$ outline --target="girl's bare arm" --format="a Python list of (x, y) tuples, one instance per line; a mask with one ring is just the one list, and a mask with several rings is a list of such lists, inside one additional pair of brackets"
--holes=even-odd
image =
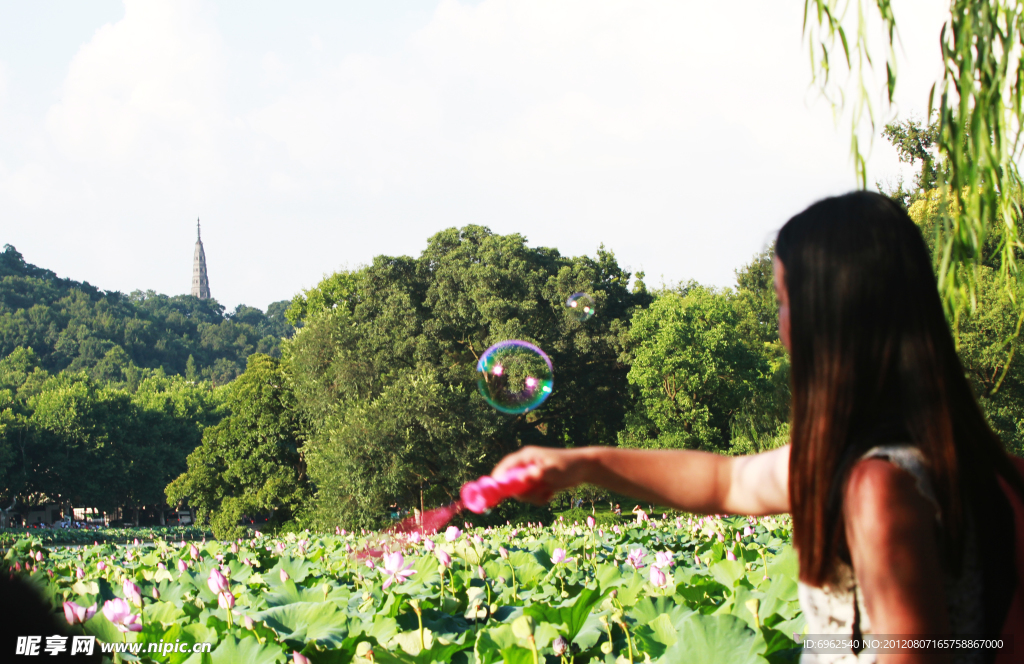
[(516, 466), (527, 466), (541, 488), (522, 498), (535, 503), (545, 503), (553, 492), (583, 483), (590, 483), (652, 503), (697, 513), (729, 513), (763, 515), (789, 511), (788, 482), (789, 445), (779, 449), (757, 455), (730, 457), (705, 452), (682, 450), (637, 450), (606, 447), (590, 447), (570, 449), (527, 447), (503, 459), (495, 469), (495, 475)]

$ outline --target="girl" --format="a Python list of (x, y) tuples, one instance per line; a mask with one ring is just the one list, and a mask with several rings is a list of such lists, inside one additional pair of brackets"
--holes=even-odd
[[(503, 459), (494, 472), (526, 466), (539, 488), (523, 498), (540, 504), (554, 491), (588, 482), (641, 499), (691, 512), (760, 515), (791, 512), (800, 567), (799, 596), (809, 634), (994, 636), (1024, 629), (1020, 597), (1014, 597), (1016, 556), (1023, 552), (1014, 525), (1024, 482), (996, 435), (990, 430), (965, 378), (942, 309), (928, 252), (917, 227), (897, 204), (878, 194), (859, 192), (820, 201), (789, 221), (778, 234), (774, 261), (780, 337), (791, 358), (791, 443), (759, 455), (733, 457), (689, 450), (634, 450), (604, 447), (557, 449), (527, 447)], [(962, 650), (879, 654), (804, 655), (802, 662), (990, 662), (998, 653)]]

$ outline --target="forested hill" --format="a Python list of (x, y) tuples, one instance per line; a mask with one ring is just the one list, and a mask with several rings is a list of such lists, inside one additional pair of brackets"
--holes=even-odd
[(257, 352), (278, 356), (281, 338), (290, 336), (294, 329), (283, 316), (289, 301), (272, 303), (266, 312), (240, 304), (230, 315), (215, 299), (202, 300), (190, 295), (165, 296), (151, 291), (136, 291), (128, 295), (118, 292), (103, 291), (87, 283), (60, 278), (53, 272), (28, 263), (14, 247), (6, 244), (0, 256), (0, 358), (20, 347), (33, 348), (41, 366), (51, 372), (84, 370), (97, 379), (135, 384), (151, 369), (160, 369), (169, 374), (181, 374), (193, 379), (205, 378), (221, 385), (245, 371), (247, 356)]

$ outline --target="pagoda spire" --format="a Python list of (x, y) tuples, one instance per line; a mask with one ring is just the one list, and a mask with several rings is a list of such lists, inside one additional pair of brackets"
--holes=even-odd
[(200, 223), (197, 217), (197, 241), (195, 246), (191, 294), (192, 295), (201, 299), (206, 299), (210, 298), (210, 292), (205, 253), (201, 238)]

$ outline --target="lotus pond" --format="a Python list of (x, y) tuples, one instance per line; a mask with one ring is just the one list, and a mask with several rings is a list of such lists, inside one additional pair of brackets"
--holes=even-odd
[(559, 521), (552, 526), (449, 529), (432, 537), (370, 533), (301, 534), (275, 538), (261, 536), (233, 542), (141, 541), (128, 546), (109, 543), (72, 548), (49, 547), (37, 539), (23, 538), (4, 551), (4, 566), (36, 583), (74, 633), (90, 635), (105, 643), (211, 643), (211, 653), (112, 654), (117, 661), (290, 663), (294, 662), (477, 662), (484, 664), (671, 662), (729, 662), (733, 664), (796, 661), (800, 649), (791, 637), (804, 629), (796, 593), (796, 558), (790, 546), (790, 526), (787, 518), (695, 517), (656, 520), (611, 527)]

